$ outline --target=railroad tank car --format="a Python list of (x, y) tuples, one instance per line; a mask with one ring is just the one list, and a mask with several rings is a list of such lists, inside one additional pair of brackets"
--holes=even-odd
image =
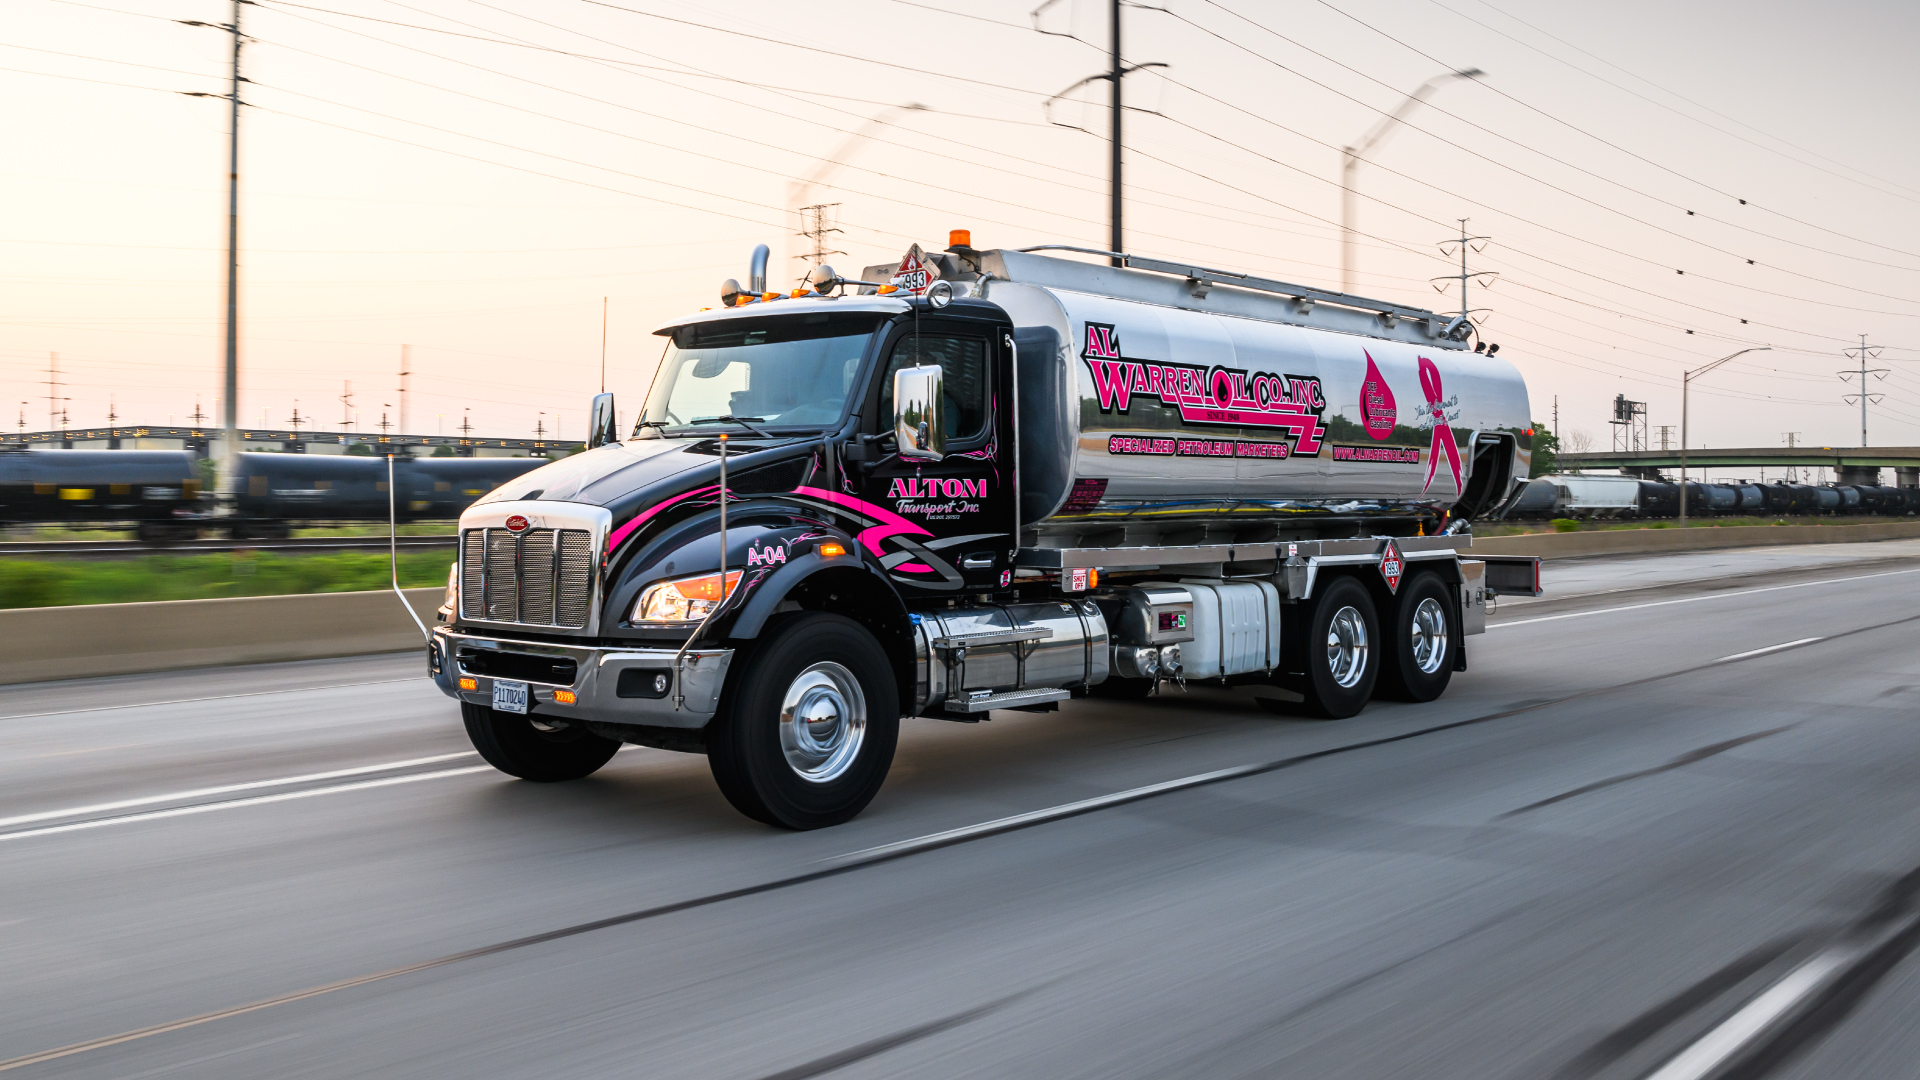
[(1577, 474), (1565, 474), (1553, 477), (1555, 483), (1567, 489), (1568, 497), (1562, 509), (1562, 516), (1577, 518), (1617, 518), (1638, 516), (1639, 481), (1630, 476), (1593, 476)]
[(1517, 520), (1550, 518), (1558, 516), (1559, 501), (1565, 492), (1552, 477), (1541, 477), (1529, 481), (1522, 493), (1505, 511), (1503, 518)]
[[(326, 520), (385, 520), (389, 517), (388, 468), (386, 457), (271, 453), (241, 453), (232, 527), (236, 536), (255, 538), (284, 537), (295, 522)], [(393, 509), (400, 521), (453, 519), (482, 495), (547, 463), (545, 458), (395, 459)]]
[(189, 538), (195, 530), (194, 520), (202, 513), (202, 479), (195, 456), (183, 451), (91, 450), (11, 450), (0, 452), (0, 523), (133, 521), (142, 540)]

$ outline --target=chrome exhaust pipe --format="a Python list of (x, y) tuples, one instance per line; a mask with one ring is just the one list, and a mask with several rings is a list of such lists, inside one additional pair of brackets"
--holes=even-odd
[(765, 293), (767, 286), (767, 268), (770, 251), (768, 245), (762, 243), (755, 246), (750, 262), (749, 289), (757, 297)]

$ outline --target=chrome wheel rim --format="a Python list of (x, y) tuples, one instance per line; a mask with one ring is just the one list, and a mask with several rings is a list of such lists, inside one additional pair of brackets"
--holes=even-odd
[(1448, 640), (1448, 629), (1445, 611), (1437, 600), (1429, 597), (1422, 600), (1416, 608), (1412, 618), (1411, 633), (1412, 654), (1420, 671), (1430, 676), (1439, 670), (1445, 658)]
[(1350, 689), (1359, 683), (1366, 668), (1369, 649), (1368, 635), (1364, 618), (1354, 606), (1344, 606), (1335, 612), (1330, 622), (1326, 642), (1328, 666), (1334, 682), (1343, 689)]
[(847, 667), (835, 662), (825, 661), (810, 665), (793, 678), (784, 697), (779, 718), (779, 732), (782, 751), (791, 769), (804, 780), (815, 783), (828, 783), (845, 774), (857, 758), (864, 740), (867, 721), (866, 703), (858, 681)]

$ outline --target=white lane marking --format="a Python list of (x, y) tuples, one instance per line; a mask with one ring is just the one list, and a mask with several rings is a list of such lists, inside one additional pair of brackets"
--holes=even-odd
[(1920, 568), (1788, 584), (1728, 592), (1721, 592), (1664, 601), (1653, 602), (1488, 624), (1488, 630), (1597, 615), (1639, 610), (1658, 607), (1751, 595), (1789, 589), (1857, 581), (1908, 574), (1920, 573)]
[(1218, 770), (989, 821), (849, 853), (825, 861), (831, 865), (862, 863), (895, 857), (916, 851), (944, 846), (983, 836), (1084, 813), (1114, 805), (1144, 799), (1160, 793), (1211, 783), (1268, 770), (1270, 765), (1263, 763)]
[(1764, 1030), (1819, 987), (1825, 980), (1855, 957), (1855, 950), (1827, 949), (1804, 962), (1649, 1076), (1646, 1080), (1701, 1080), (1723, 1064)]
[(495, 771), (489, 764), (363, 781), (313, 789), (188, 806), (0, 834), (0, 842), (67, 833), (118, 825), (188, 816), (229, 809), (298, 800), (332, 794), (373, 789), (477, 773)]
[(0, 818), (0, 828), (56, 818), (102, 813), (158, 803), (178, 801), (270, 787), (336, 779), (383, 771), (437, 763), (475, 755), (476, 751), (465, 751), (330, 771), (180, 791), (170, 793)]
[(1717, 659), (1711, 663), (1723, 663), (1758, 656), (1824, 640), (1824, 637), (1809, 637), (1725, 656)]
[(232, 699), (259, 696), (269, 696), (334, 689), (420, 681), (431, 677), (421, 675), (397, 679), (374, 680), (269, 691), (257, 691), (189, 698), (92, 707), (42, 712), (0, 715), (0, 721), (18, 719), (57, 716)]

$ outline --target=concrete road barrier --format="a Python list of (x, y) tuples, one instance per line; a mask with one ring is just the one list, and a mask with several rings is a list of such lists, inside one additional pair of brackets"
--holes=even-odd
[[(423, 639), (391, 591), (378, 591), (34, 608), (0, 610), (0, 684), (147, 672), (189, 667), (300, 660), (424, 648)], [(408, 601), (430, 627), (445, 589), (436, 587), (406, 590)]]
[(1519, 535), (1475, 539), (1473, 551), (1488, 554), (1532, 555), (1547, 559), (1619, 554), (1646, 554), (1745, 547), (1854, 542), (1920, 538), (1920, 522), (1891, 521), (1852, 525), (1821, 525), (1692, 527), (1685, 529), (1631, 529)]
[[(421, 637), (390, 591), (380, 591), (0, 610), (0, 684), (135, 673), (190, 667), (311, 659), (421, 648)], [(1535, 555), (1550, 559), (1616, 554), (1659, 553), (1723, 548), (1920, 538), (1920, 522), (1889, 522), (1838, 526), (1758, 526), (1620, 530), (1493, 537), (1477, 540), (1472, 550), (1479, 553)], [(408, 589), (408, 600), (428, 623), (443, 594), (442, 588)]]

